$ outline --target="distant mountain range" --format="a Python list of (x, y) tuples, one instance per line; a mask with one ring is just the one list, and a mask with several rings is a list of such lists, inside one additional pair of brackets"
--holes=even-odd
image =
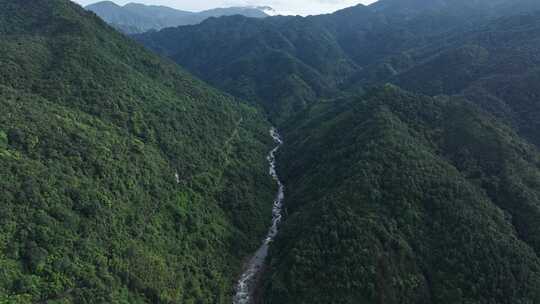
[(147, 32), (153, 30), (159, 30), (163, 28), (197, 24), (211, 17), (238, 15), (255, 18), (263, 18), (273, 14), (273, 9), (269, 7), (239, 7), (219, 8), (198, 12), (183, 11), (164, 6), (147, 5), (136, 3), (130, 3), (122, 6), (110, 1), (104, 1), (86, 6), (86, 9), (92, 11), (111, 25), (125, 33), (131, 34)]

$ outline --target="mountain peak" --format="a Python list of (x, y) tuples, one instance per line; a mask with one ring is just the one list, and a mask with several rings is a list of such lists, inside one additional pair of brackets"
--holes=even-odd
[(159, 30), (168, 27), (173, 27), (198, 24), (211, 17), (216, 17), (234, 15), (241, 15), (254, 18), (263, 18), (275, 14), (272, 8), (268, 7), (246, 6), (240, 7), (217, 8), (199, 12), (194, 12), (184, 11), (165, 6), (149, 5), (133, 2), (127, 4), (123, 6), (119, 6), (112, 2), (108, 1), (103, 1), (87, 6), (86, 9), (91, 10), (108, 23), (125, 33), (132, 34), (140, 33), (152, 30)]
[(112, 1), (101, 1), (85, 6), (88, 8), (94, 7), (107, 8), (119, 8), (123, 7), (119, 5)]

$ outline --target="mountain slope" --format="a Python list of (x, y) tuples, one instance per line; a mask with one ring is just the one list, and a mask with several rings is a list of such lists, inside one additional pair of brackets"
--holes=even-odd
[(165, 29), (159, 32), (139, 35), (134, 37), (151, 49), (172, 59), (212, 84), (242, 98), (256, 102), (263, 105), (271, 117), (282, 120), (292, 114), (301, 110), (320, 96), (335, 94), (337, 85), (356, 70), (354, 62), (350, 61), (330, 32), (317, 24), (306, 23), (304, 18), (296, 17), (274, 17), (261, 20), (235, 16), (208, 20), (197, 26)]
[[(361, 5), (325, 16), (252, 19), (238, 16), (207, 20), (201, 24), (137, 36), (140, 41), (223, 89), (263, 106), (285, 136), (279, 171), (286, 185), (287, 219), (273, 246), (262, 290), (264, 303), (540, 303), (540, 155), (537, 144), (537, 15), (503, 16), (539, 5), (530, 1), (434, 1), (428, 10), (420, 9), (428, 0), (387, 0), (388, 8)], [(55, 302), (82, 303), (230, 303), (232, 283), (244, 257), (254, 250), (264, 231), (273, 189), (266, 175), (267, 125), (254, 109), (212, 89), (141, 49), (77, 6), (61, 0), (0, 1), (0, 101), (7, 110), (0, 115), (0, 148), (2, 203), (0, 222), (0, 302), (17, 303)], [(405, 92), (391, 85), (367, 89), (363, 87), (389, 81), (429, 95), (452, 94), (433, 97)]]
[[(360, 5), (331, 14), (306, 18), (278, 17), (256, 20), (238, 17), (209, 20), (197, 26), (170, 29), (134, 37), (148, 47), (172, 59), (220, 88), (262, 104), (285, 136), (280, 172), (286, 185), (287, 218), (282, 231), (274, 243), (262, 293), (262, 303), (535, 303), (540, 301), (539, 245), (540, 175), (538, 144), (538, 85), (537, 13), (526, 11), (540, 9), (539, 2), (523, 1), (467, 1), (387, 0), (368, 6)], [(365, 89), (389, 81), (414, 92), (439, 96), (435, 98), (402, 91), (391, 86), (375, 89)], [(289, 86), (272, 80), (295, 79)], [(277, 54), (288, 61), (280, 60), (265, 54)]]
[(267, 8), (247, 7), (238, 7), (220, 8), (197, 12), (182, 11), (164, 6), (147, 5), (136, 3), (131, 3), (121, 6), (109, 1), (103, 1), (86, 6), (86, 9), (94, 12), (104, 20), (121, 31), (131, 34), (146, 32), (152, 30), (159, 30), (163, 28), (185, 25), (197, 24), (209, 18), (214, 17), (236, 15), (242, 15), (254, 18), (263, 18), (268, 16), (263, 10)]
[(443, 94), (463, 94), (516, 127), (520, 133), (536, 144), (540, 146), (540, 134), (537, 130), (540, 105), (536, 97), (538, 93), (535, 83), (540, 65), (540, 60), (537, 55), (540, 50), (540, 13), (528, 14), (501, 18), (466, 32), (455, 32), (436, 40), (424, 47), (407, 51), (409, 56), (419, 62), (410, 68), (399, 72), (391, 78), (385, 79), (408, 89), (432, 95)]
[(67, 0), (1, 1), (0, 6), (0, 150), (1, 175), (0, 261), (0, 303), (229, 303), (232, 292), (233, 278), (239, 273), (242, 259), (256, 247), (270, 217), (273, 186), (267, 175), (266, 153), (271, 143), (264, 120), (254, 110), (196, 80), (175, 66), (156, 57), (114, 31), (95, 16)]
[(539, 12), (514, 15), (492, 19), (471, 26), (450, 29), (444, 34), (432, 36), (429, 40), (398, 51), (394, 54), (376, 60), (352, 77), (349, 85), (343, 86), (353, 88), (368, 84), (391, 82), (409, 90), (431, 95), (448, 94), (464, 96), (515, 127), (519, 133), (537, 145), (540, 143), (536, 125), (540, 105), (536, 100), (536, 87), (534, 83), (540, 63), (537, 57), (539, 42)]
[[(540, 3), (528, 0), (468, 1), (389, 0), (380, 1), (368, 6), (360, 5), (326, 15), (307, 17), (273, 17), (257, 20), (238, 17), (222, 18), (208, 21), (196, 26), (182, 27), (134, 36), (150, 49), (170, 58), (205, 80), (235, 95), (263, 104), (273, 118), (279, 123), (318, 99), (333, 97), (341, 90), (354, 90), (362, 85), (392, 81), (392, 77), (419, 65), (439, 51), (438, 46), (450, 36), (467, 36), (472, 31), (480, 30), (493, 19), (520, 13), (540, 10)], [(432, 51), (414, 58), (416, 51), (426, 49)]]
[(537, 149), (520, 139), (511, 129), (464, 101), (448, 98), (434, 99), (401, 91), (391, 86), (372, 90), (360, 97), (322, 103), (294, 119), (284, 130), (288, 147), (281, 157), (281, 171), (288, 189), (286, 202), (288, 217), (271, 251), (272, 261), (266, 278), (264, 303), (535, 303), (540, 301), (540, 231), (537, 224), (540, 220), (540, 154)]

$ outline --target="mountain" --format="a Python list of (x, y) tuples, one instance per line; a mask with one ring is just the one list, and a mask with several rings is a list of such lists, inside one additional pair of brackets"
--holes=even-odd
[(540, 221), (539, 112), (538, 91), (538, 27), (540, 2), (527, 0), (471, 1), (383, 0), (369, 6), (359, 5), (327, 15), (307, 17), (271, 17), (259, 20), (235, 16), (208, 20), (196, 26), (181, 27), (133, 36), (148, 48), (171, 59), (217, 87), (262, 106), (285, 137), (278, 168), (286, 188), (285, 200), (286, 216), (282, 230), (273, 244), (260, 291), (261, 303), (444, 303), (536, 303), (540, 301), (540, 236), (537, 228)]
[[(271, 241), (265, 267), (257, 271), (256, 302), (271, 304), (379, 303), (383, 304), (540, 303), (540, 182), (539, 81), (540, 2), (529, 0), (383, 0), (371, 5), (359, 5), (327, 15), (305, 17), (280, 16), (261, 19), (233, 16), (208, 19), (199, 24), (164, 29), (132, 37), (168, 60), (160, 58), (111, 28), (94, 14), (66, 0), (0, 0), (0, 189), (0, 303), (231, 303), (234, 282), (260, 244), (272, 216), (282, 221), (278, 236)], [(266, 156), (272, 145), (268, 120), (278, 127), (284, 141), (277, 152), (277, 173), (285, 188), (283, 219), (271, 211), (276, 188), (269, 176)], [(198, 80), (170, 61), (174, 61), (210, 84)]]
[(540, 231), (537, 224), (540, 219), (540, 154), (537, 148), (519, 137), (511, 128), (461, 98), (445, 97), (434, 98), (406, 92), (390, 85), (371, 89), (362, 95), (321, 102), (282, 127), (288, 147), (282, 154), (280, 171), (288, 190), (286, 194), (287, 219), (271, 250), (271, 259), (265, 281), (263, 303), (537, 303), (540, 299)]
[(133, 33), (144, 32), (150, 30), (160, 29), (168, 26), (172, 26), (181, 21), (192, 17), (191, 12), (177, 10), (163, 6), (149, 6), (141, 4), (131, 3), (124, 6), (120, 6), (110, 1), (103, 1), (88, 6), (85, 8), (95, 13), (108, 23), (120, 30), (127, 33)]
[(272, 11), (267, 7), (239, 7), (219, 8), (198, 12), (191, 12), (178, 10), (164, 6), (147, 5), (136, 3), (129, 3), (123, 6), (120, 6), (110, 1), (103, 1), (86, 6), (86, 9), (94, 12), (108, 23), (120, 30), (128, 34), (141, 33), (153, 30), (158, 30), (168, 27), (174, 27), (184, 25), (198, 24), (206, 19), (213, 17), (239, 15), (256, 18), (262, 18), (267, 17), (266, 11)]
[(151, 49), (172, 59), (208, 82), (235, 95), (264, 106), (270, 116), (276, 119), (284, 119), (292, 113), (296, 113), (321, 96), (335, 94), (337, 85), (357, 71), (356, 64), (348, 58), (336, 39), (330, 31), (316, 23), (309, 23), (300, 17), (276, 17), (261, 19), (255, 19), (236, 16), (207, 20), (198, 26), (170, 28), (157, 32), (133, 36)]
[(267, 174), (266, 154), (272, 145), (266, 121), (256, 110), (194, 78), (170, 62), (159, 58), (109, 27), (100, 19), (68, 0), (40, 0), (22, 1), (0, 0), (0, 193), (0, 303), (230, 303), (234, 278), (240, 271), (243, 259), (258, 246), (270, 217), (274, 186)]
[(239, 15), (251, 18), (264, 18), (270, 16), (265, 12), (271, 12), (274, 10), (270, 7), (266, 7), (263, 6), (259, 7), (239, 7), (217, 8), (211, 9), (200, 12), (195, 14), (199, 16), (194, 20), (199, 20), (195, 23), (199, 23), (211, 17), (230, 16)]
[[(535, 55), (540, 51), (540, 12), (514, 16), (502, 17), (465, 31), (453, 31), (435, 38), (429, 43), (417, 48), (407, 50), (399, 55), (388, 58), (377, 64), (377, 69), (382, 66), (393, 72), (382, 78), (380, 73), (376, 81), (389, 81), (407, 89), (432, 95), (445, 94), (456, 94), (465, 96), (513, 126), (524, 136), (540, 147), (540, 135), (537, 131), (540, 106), (535, 97), (538, 93), (537, 86), (532, 84), (538, 79), (539, 58)], [(369, 76), (354, 85), (372, 82)], [(359, 72), (363, 77), (371, 73)], [(402, 63), (405, 57), (408, 63)]]
[[(489, 21), (525, 11), (540, 10), (540, 4), (528, 0), (510, 1), (431, 1), (419, 0), (411, 1), (385, 0), (368, 6), (360, 5), (339, 11), (333, 14), (305, 18), (280, 16), (256, 20), (238, 16), (208, 20), (197, 26), (172, 28), (133, 37), (149, 48), (172, 59), (206, 81), (235, 95), (264, 105), (270, 116), (281, 122), (320, 98), (330, 98), (340, 91), (366, 84), (385, 81), (395, 73), (408, 69), (419, 62), (412, 62), (409, 53), (422, 48), (437, 48), (437, 43), (445, 38), (447, 34), (461, 35), (482, 26)], [(400, 7), (416, 8), (402, 11)], [(391, 60), (396, 63), (390, 66), (386, 63)]]

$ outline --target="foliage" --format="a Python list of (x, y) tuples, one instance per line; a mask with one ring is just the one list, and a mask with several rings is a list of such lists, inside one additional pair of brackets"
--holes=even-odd
[(279, 122), (301, 110), (321, 96), (336, 94), (336, 85), (354, 72), (354, 63), (346, 58), (338, 43), (329, 31), (315, 23), (310, 23), (300, 17), (283, 17), (259, 19), (252, 19), (239, 16), (224, 18), (210, 19), (195, 27), (182, 27), (165, 29), (161, 31), (133, 36), (148, 47), (172, 59), (192, 72), (213, 84), (235, 95), (258, 104), (262, 104), (270, 117)]
[(321, 103), (291, 121), (285, 130), (288, 147), (283, 153), (281, 170), (288, 190), (286, 202), (288, 216), (281, 233), (272, 248), (270, 269), (266, 277), (264, 303), (535, 303), (540, 301), (540, 266), (537, 224), (540, 220), (540, 155), (536, 149), (522, 140), (509, 128), (467, 102), (451, 98), (430, 98), (405, 92), (391, 86), (369, 90), (363, 97), (342, 99)]
[[(361, 85), (391, 82), (400, 84), (411, 90), (421, 89), (423, 93), (430, 94), (443, 88), (454, 88), (477, 79), (477, 66), (489, 62), (500, 65), (498, 72), (512, 65), (508, 59), (527, 58), (539, 50), (534, 47), (521, 47), (521, 43), (513, 40), (535, 40), (529, 25), (534, 16), (524, 18), (515, 16), (511, 30), (505, 25), (493, 28), (492, 19), (540, 10), (540, 2), (528, 0), (469, 1), (383, 0), (368, 6), (360, 5), (329, 14), (304, 18), (279, 16), (259, 20), (238, 16), (210, 19), (199, 25), (165, 29), (133, 36), (149, 48), (173, 60), (208, 82), (232, 94), (262, 105), (272, 120), (281, 123), (313, 104), (320, 98), (335, 98), (342, 90), (353, 91)], [(483, 44), (502, 45), (503, 49), (496, 50), (503, 59), (495, 63), (485, 58), (491, 53), (469, 40), (477, 33)], [(436, 66), (422, 67), (433, 61), (439, 62)], [(412, 82), (415, 86), (405, 86), (404, 82)], [(491, 36), (492, 31), (503, 37)], [(518, 30), (518, 35), (512, 36), (513, 30)], [(520, 19), (525, 25), (518, 28)]]
[[(538, 17), (539, 1), (466, 1), (383, 0), (370, 6), (360, 5), (327, 15), (308, 17), (275, 17), (259, 20), (237, 17), (213, 19), (197, 26), (169, 29), (134, 37), (145, 45), (230, 93), (263, 105), (271, 119), (278, 124), (285, 138), (280, 170), (287, 186), (286, 202), (288, 217), (271, 253), (271, 262), (265, 277), (263, 302), (271, 303), (540, 303), (539, 249), (540, 193), (538, 110)], [(404, 92), (391, 86), (365, 90), (371, 85), (393, 83), (407, 90), (439, 97), (435, 98)]]
[(1, 1), (0, 6), (0, 184), (0, 303), (229, 303), (232, 285), (244, 258), (256, 248), (265, 231), (274, 189), (267, 175), (266, 153), (272, 141), (267, 134), (268, 126), (256, 110), (220, 93), (148, 52), (110, 28), (92, 14), (67, 0)]
[[(253, 19), (238, 16), (210, 19), (197, 26), (168, 29), (134, 38), (213, 84), (264, 109), (286, 137), (279, 168), (287, 187), (287, 221), (273, 247), (263, 287), (265, 303), (540, 303), (540, 164), (538, 122), (538, 13), (514, 16), (516, 12), (539, 9), (537, 0), (466, 1), (384, 0), (370, 6), (361, 5), (324, 16)], [(199, 82), (172, 64), (153, 56), (68, 0), (0, 1), (0, 102), (4, 110), (0, 115), (0, 182), (2, 214), (0, 221), (0, 303), (229, 303), (233, 284), (243, 258), (253, 251), (266, 227), (273, 187), (266, 173), (265, 154), (268, 148), (267, 123), (256, 110)], [(366, 89), (368, 85), (388, 82), (436, 98), (403, 91), (391, 85)]]
[(406, 89), (433, 95), (440, 94), (457, 94), (465, 96), (479, 105), (515, 127), (519, 133), (537, 145), (540, 145), (540, 133), (538, 133), (538, 116), (540, 104), (537, 100), (538, 92), (537, 80), (540, 62), (536, 55), (540, 50), (540, 14), (531, 14), (505, 17), (481, 25), (466, 32), (458, 31), (439, 37), (426, 46), (408, 51), (410, 58), (418, 63), (407, 70), (401, 71), (390, 80)]

